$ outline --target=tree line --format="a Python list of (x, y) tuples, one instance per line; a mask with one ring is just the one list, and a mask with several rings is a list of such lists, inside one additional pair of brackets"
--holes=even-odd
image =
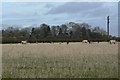
[(42, 24), (38, 27), (30, 26), (32, 27), (23, 28), (21, 29), (13, 27), (8, 27), (8, 28), (1, 31), (2, 33), (2, 43), (19, 43), (24, 40), (26, 40), (31, 43), (40, 42), (69, 42), (67, 41), (72, 42), (76, 42), (84, 40), (95, 41), (106, 41), (110, 39), (119, 39), (116, 37), (108, 36), (105, 30), (99, 27), (100, 26), (94, 27), (90, 27), (92, 26), (86, 23), (82, 23), (80, 24), (78, 23), (70, 22), (65, 24), (54, 26), (50, 26), (46, 24)]

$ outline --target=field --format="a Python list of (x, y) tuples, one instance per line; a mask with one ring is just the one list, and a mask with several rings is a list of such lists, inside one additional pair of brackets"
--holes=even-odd
[(65, 43), (60, 43), (62, 44), (56, 43), (52, 44), (48, 43), (24, 44), (3, 44), (2, 47), (3, 52), (2, 55), (2, 77), (5, 78), (117, 78), (118, 76), (118, 44), (111, 44), (103, 42), (99, 43), (86, 44), (78, 43), (69, 43), (68, 45)]

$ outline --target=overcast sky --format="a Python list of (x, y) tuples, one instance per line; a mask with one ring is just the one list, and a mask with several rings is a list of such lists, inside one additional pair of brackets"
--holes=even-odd
[(106, 30), (106, 18), (109, 14), (110, 18), (110, 34), (113, 35), (117, 36), (118, 34), (118, 11), (118, 3), (116, 2), (3, 2), (2, 7), (2, 24), (13, 25), (21, 25), (36, 24), (40, 24), (45, 23), (49, 25), (58, 25), (70, 22), (82, 23), (84, 22), (89, 24), (93, 26), (93, 27), (98, 26)]

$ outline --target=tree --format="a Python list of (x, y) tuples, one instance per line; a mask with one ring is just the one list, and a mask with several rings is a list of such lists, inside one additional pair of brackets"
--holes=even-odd
[(62, 35), (62, 29), (60, 27), (59, 31), (59, 35)]
[(5, 42), (5, 40), (9, 42), (13, 42), (17, 40), (28, 40), (28, 41), (30, 40), (34, 42), (38, 41), (36, 40), (42, 40), (40, 39), (45, 40), (51, 41), (55, 40), (56, 41), (63, 40), (67, 41), (68, 40), (79, 40), (79, 41), (83, 39), (100, 40), (116, 39), (117, 39), (117, 38), (110, 36), (106, 35), (106, 31), (98, 26), (93, 28), (91, 28), (91, 26), (89, 24), (85, 23), (80, 24), (78, 23), (70, 22), (66, 24), (62, 24), (61, 26), (57, 25), (59, 26), (51, 26), (51, 29), (50, 26), (46, 24), (42, 24), (38, 27), (29, 27), (20, 29), (13, 27), (8, 27), (7, 29), (3, 30), (2, 31), (2, 38)]
[(100, 33), (92, 32), (91, 35), (92, 39), (102, 39), (102, 35)]
[(49, 26), (45, 24), (41, 24), (40, 27), (40, 35), (38, 35), (42, 38), (46, 37), (50, 32), (50, 27)]
[(85, 27), (84, 28), (83, 26), (81, 30), (83, 39), (84, 39), (88, 38), (85, 36), (87, 35), (87, 31)]
[(23, 29), (21, 30), (20, 30), (18, 34), (20, 39), (24, 39), (24, 40), (29, 38), (29, 34), (30, 35), (28, 31), (24, 29)]
[(54, 37), (56, 36), (55, 29), (56, 26), (52, 26), (51, 28), (51, 32)]
[(14, 37), (19, 33), (19, 29), (17, 28), (11, 27), (9, 27), (5, 30), (4, 31), (2, 35), (8, 37)]
[(90, 29), (91, 27), (92, 26), (86, 23), (84, 23), (80, 24), (81, 27), (85, 27), (86, 29)]
[(60, 26), (56, 26), (55, 31), (56, 36), (58, 36), (60, 33)]
[(70, 39), (72, 37), (73, 33), (71, 30), (69, 33)]
[(30, 36), (31, 37), (35, 36), (35, 28), (32, 28)]
[(67, 30), (67, 26), (64, 24), (63, 24), (59, 27), (61, 27), (62, 34), (66, 34)]
[(98, 33), (100, 33), (102, 35), (107, 35), (107, 32), (103, 29), (98, 26), (97, 26), (93, 28), (92, 31)]

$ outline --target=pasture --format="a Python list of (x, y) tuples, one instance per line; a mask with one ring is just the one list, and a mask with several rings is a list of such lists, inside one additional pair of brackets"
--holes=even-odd
[(26, 44), (2, 44), (2, 51), (3, 49), (2, 56), (2, 77), (5, 78), (117, 78), (118, 76), (118, 43), (116, 44), (111, 44), (103, 42), (100, 43), (84, 44), (76, 42), (77, 43), (69, 43), (68, 45), (65, 43), (60, 43), (62, 44), (56, 43), (52, 44), (48, 43)]

